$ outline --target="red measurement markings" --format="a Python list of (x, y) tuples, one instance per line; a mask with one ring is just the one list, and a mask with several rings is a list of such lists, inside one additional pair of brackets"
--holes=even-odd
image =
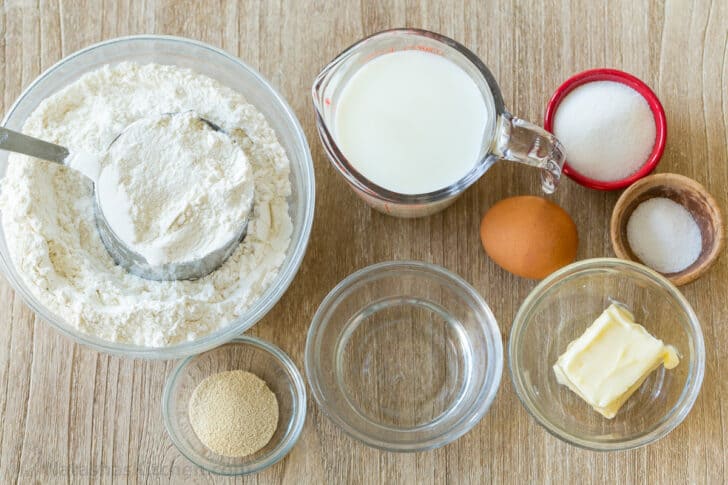
[(437, 55), (443, 56), (444, 52), (436, 47), (429, 46), (423, 45), (417, 44), (419, 45), (405, 46), (401, 48), (396, 48), (392, 47), (387, 49), (376, 51), (368, 55), (364, 59), (365, 63), (373, 59), (382, 55), (396, 52), (401, 51), (410, 51), (414, 50), (418, 51), (431, 53)]
[(422, 45), (415, 45), (409, 50), (416, 50), (435, 54), (440, 55), (444, 54), (441, 50), (434, 47)]

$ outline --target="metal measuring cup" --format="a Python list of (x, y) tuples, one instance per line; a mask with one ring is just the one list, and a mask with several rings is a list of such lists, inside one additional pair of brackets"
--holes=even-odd
[[(101, 239), (107, 251), (116, 263), (131, 273), (145, 279), (160, 281), (175, 280), (191, 280), (203, 277), (220, 267), (232, 254), (245, 237), (247, 233), (249, 217), (241, 221), (240, 230), (224, 245), (200, 258), (182, 262), (156, 265), (151, 264), (141, 255), (129, 248), (111, 227), (102, 210), (96, 180), (99, 174), (68, 164), (73, 158), (82, 159), (86, 157), (97, 158), (95, 154), (71, 153), (68, 148), (0, 127), (0, 149), (22, 154), (72, 167), (94, 182), (94, 209), (96, 225)], [(199, 117), (210, 129), (224, 133), (218, 125), (206, 119)], [(123, 130), (108, 146), (116, 142), (124, 134)], [(161, 116), (173, 116), (177, 113), (168, 113)]]

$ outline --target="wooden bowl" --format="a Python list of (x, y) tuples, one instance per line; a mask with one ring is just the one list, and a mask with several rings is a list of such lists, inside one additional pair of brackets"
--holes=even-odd
[(663, 274), (677, 286), (692, 282), (704, 274), (715, 261), (723, 250), (725, 239), (723, 219), (720, 208), (715, 200), (700, 183), (679, 174), (663, 173), (646, 177), (631, 185), (619, 198), (612, 212), (610, 228), (610, 233), (613, 249), (618, 257), (642, 263), (629, 246), (627, 235), (627, 224), (632, 213), (638, 205), (646, 200), (657, 197), (668, 198), (680, 204), (689, 211), (699, 226), (702, 237), (702, 251), (694, 263), (680, 272)]

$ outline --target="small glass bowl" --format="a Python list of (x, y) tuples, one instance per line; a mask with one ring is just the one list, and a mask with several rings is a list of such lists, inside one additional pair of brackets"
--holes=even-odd
[[(301, 374), (290, 358), (276, 346), (253, 337), (241, 336), (215, 349), (186, 358), (177, 365), (168, 379), (163, 393), (162, 404), (163, 417), (166, 429), (172, 441), (180, 452), (194, 464), (210, 472), (225, 475), (243, 475), (256, 473), (274, 464), (287, 455), (298, 439), (304, 424), (306, 412), (306, 390)], [(243, 370), (251, 372), (265, 381), (278, 400), (279, 420), (277, 429), (270, 441), (263, 449), (251, 455), (238, 458), (226, 457), (212, 452), (200, 441), (191, 426), (188, 411), (189, 401), (194, 390), (201, 381), (211, 375), (230, 370)]]
[(371, 446), (390, 451), (416, 451), (437, 448), (453, 441), (469, 431), (485, 414), (497, 393), (503, 367), (503, 350), (498, 325), (491, 311), (477, 291), (460, 277), (438, 266), (417, 262), (385, 262), (365, 268), (349, 276), (331, 291), (321, 304), (314, 317), (307, 337), (305, 358), (306, 372), (314, 398), (330, 419), (349, 435)]
[[(546, 430), (562, 440), (581, 447), (601, 451), (624, 450), (647, 445), (665, 436), (684, 420), (695, 402), (703, 380), (705, 364), (705, 350), (700, 324), (691, 306), (677, 288), (665, 278), (647, 267), (630, 261), (607, 258), (597, 258), (574, 263), (550, 275), (533, 290), (521, 306), (513, 322), (509, 343), (509, 364), (514, 387), (523, 405)], [(581, 335), (603, 310), (615, 301), (624, 304), (634, 313), (636, 321), (656, 337), (677, 348), (681, 360), (678, 366), (668, 371), (661, 367), (654, 371), (611, 420), (604, 418), (573, 392), (557, 382), (552, 367), (569, 343)]]

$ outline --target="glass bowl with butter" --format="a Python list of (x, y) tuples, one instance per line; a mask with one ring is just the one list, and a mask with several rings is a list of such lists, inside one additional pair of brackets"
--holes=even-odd
[(705, 352), (702, 332), (695, 312), (680, 291), (664, 277), (640, 264), (619, 259), (597, 258), (577, 262), (563, 268), (543, 280), (524, 301), (514, 320), (510, 335), (508, 360), (514, 387), (523, 405), (546, 430), (560, 439), (580, 447), (601, 451), (625, 450), (649, 444), (665, 436), (684, 420), (695, 402), (702, 383), (705, 365)]

